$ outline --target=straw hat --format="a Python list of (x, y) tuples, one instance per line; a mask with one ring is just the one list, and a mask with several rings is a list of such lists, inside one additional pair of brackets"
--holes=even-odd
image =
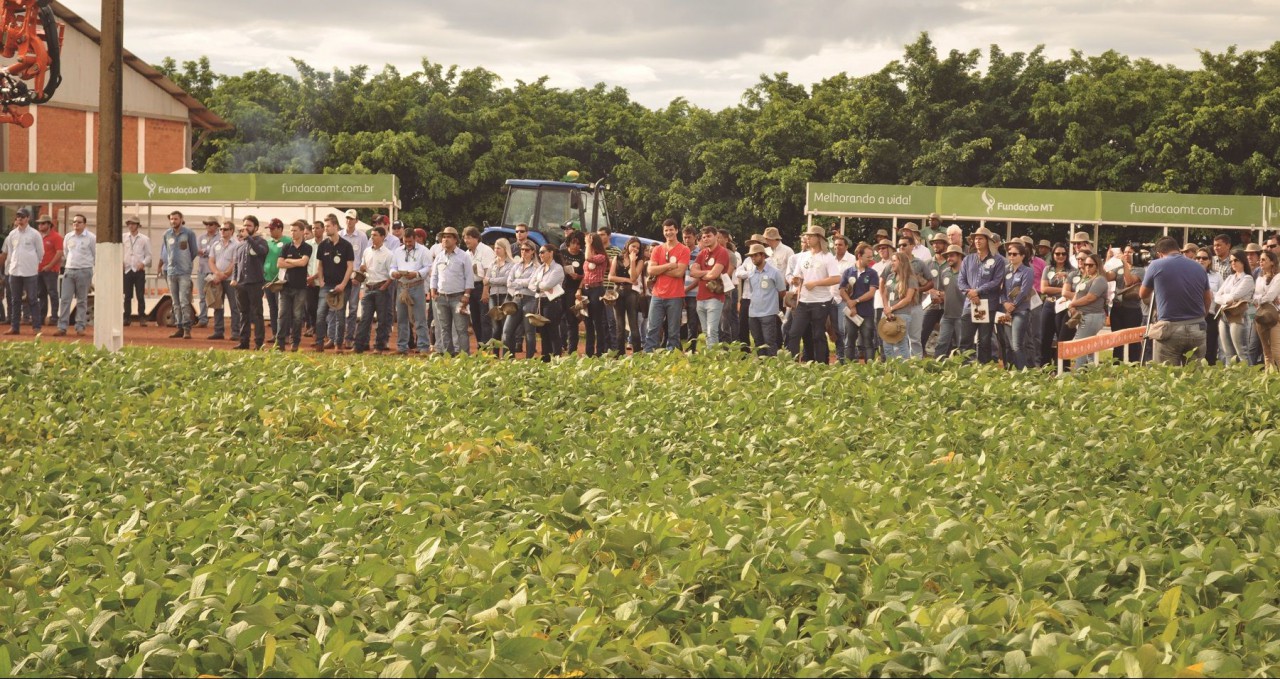
[(761, 254), (768, 255), (765, 246), (759, 243), (754, 243), (750, 248), (748, 252), (749, 257), (756, 254)]
[(951, 245), (942, 253), (945, 255), (954, 254), (959, 254), (962, 258), (965, 254), (964, 250), (958, 245)]
[(589, 317), (588, 308), (588, 301), (586, 297), (582, 297), (576, 301), (571, 310), (576, 314), (583, 317)]
[(1245, 246), (1244, 251), (1247, 253), (1261, 253), (1263, 250), (1259, 244), (1251, 242)]
[(984, 226), (981, 227), (968, 237), (971, 239), (976, 236), (982, 236), (990, 240), (994, 240), (997, 238), (996, 234), (991, 231)]
[(875, 235), (877, 239), (888, 239), (889, 235), (888, 231), (884, 229), (880, 229), (876, 231)]
[(764, 244), (764, 236), (761, 234), (752, 234), (745, 242), (745, 244), (750, 245), (754, 243), (757, 243), (763, 246)]
[(204, 292), (206, 305), (210, 308), (218, 308), (222, 306), (223, 302), (223, 289), (221, 284), (209, 284), (205, 286)]
[(1046, 239), (1042, 239), (1037, 243), (1037, 248), (1041, 247), (1046, 248), (1052, 248), (1052, 243)]
[(706, 282), (706, 286), (709, 292), (715, 295), (719, 295), (724, 293), (724, 286), (722, 281), (720, 278), (716, 278)]
[(459, 236), (459, 233), (455, 228), (450, 226), (443, 229), (437, 236), (438, 238), (442, 238), (445, 236), (453, 236), (456, 240)]
[(273, 293), (279, 293), (285, 287), (285, 281), (278, 278), (273, 280), (265, 285), (265, 289)]
[(1183, 253), (1194, 252), (1198, 251), (1199, 247), (1193, 242), (1188, 242), (1182, 246), (1180, 251)]
[(762, 236), (766, 241), (771, 240), (781, 240), (780, 231), (775, 227), (769, 227), (764, 230)]
[(930, 239), (930, 243), (936, 242), (949, 243), (949, 238), (942, 232), (936, 232)]
[(818, 225), (814, 225), (809, 227), (806, 231), (804, 235), (826, 237), (826, 232), (824, 228)]
[(1078, 231), (1072, 235), (1070, 241), (1072, 243), (1092, 243), (1090, 236), (1086, 232)]
[(367, 272), (357, 270), (353, 273), (352, 278), (353, 281), (358, 284), (362, 284), (366, 281), (367, 277)]
[(505, 316), (511, 316), (516, 314), (519, 310), (518, 305), (513, 301), (506, 301), (498, 307)]
[(920, 233), (920, 229), (918, 225), (913, 222), (906, 222), (901, 228), (902, 231), (912, 231), (918, 234)]
[(1232, 324), (1238, 324), (1243, 322), (1248, 305), (1248, 300), (1237, 300), (1222, 306), (1221, 310), (1224, 317)]
[(619, 292), (615, 289), (610, 289), (605, 292), (602, 298), (605, 303), (611, 306), (615, 304), (619, 297)]
[(345, 299), (345, 291), (334, 289), (329, 292), (326, 296), (326, 303), (331, 310), (339, 310), (343, 307)]
[(892, 318), (887, 317), (882, 317), (877, 327), (877, 330), (881, 338), (888, 344), (895, 344), (901, 341), (906, 335), (907, 330), (905, 322), (899, 317), (895, 316)]
[(537, 313), (527, 313), (526, 318), (529, 323), (535, 327), (540, 327), (544, 326), (550, 322), (548, 318)]
[(789, 290), (784, 297), (784, 306), (788, 308), (795, 308), (798, 304), (798, 293), (793, 290)]

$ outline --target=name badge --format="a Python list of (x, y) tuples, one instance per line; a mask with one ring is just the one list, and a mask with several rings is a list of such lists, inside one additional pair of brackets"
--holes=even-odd
[(337, 264), (341, 263), (341, 255), (336, 253), (333, 257), (333, 261), (336, 265)]
[(944, 286), (949, 286), (952, 279), (948, 276), (943, 278), (943, 282)]
[(669, 255), (667, 259), (668, 264), (671, 264), (676, 263), (676, 257), (673, 255)]
[(766, 279), (761, 282), (761, 288), (764, 289), (769, 289), (771, 286), (771, 281), (767, 279)]
[(1005, 275), (1007, 280), (1011, 280), (1013, 277), (1013, 273), (1009, 273)]
[(714, 267), (716, 263), (714, 258), (712, 257), (713, 258), (708, 258), (707, 262), (707, 266), (712, 267)]
[(588, 263), (587, 266), (588, 270), (594, 271), (596, 268), (596, 264), (594, 263)]

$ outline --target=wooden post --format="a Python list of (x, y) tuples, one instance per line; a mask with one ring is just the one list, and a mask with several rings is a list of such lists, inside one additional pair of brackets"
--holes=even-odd
[(98, 174), (97, 209), (97, 259), (95, 269), (95, 308), (94, 345), (115, 352), (123, 347), (123, 281), (122, 166), (123, 0), (102, 0), (102, 20), (100, 45), (99, 142), (97, 162)]

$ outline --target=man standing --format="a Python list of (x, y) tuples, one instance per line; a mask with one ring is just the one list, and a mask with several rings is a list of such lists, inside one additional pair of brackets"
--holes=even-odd
[[(351, 244), (354, 258), (353, 267), (358, 265), (363, 259), (364, 252), (369, 246), (369, 240), (366, 234), (357, 228), (358, 224), (358, 214), (353, 208), (344, 212), (346, 227), (340, 236)], [(353, 341), (356, 334), (358, 318), (360, 285), (350, 285), (346, 287), (347, 293), (347, 313), (344, 331), (340, 337)]]
[(841, 318), (849, 325), (845, 346), (838, 349), (845, 360), (853, 361), (860, 358), (866, 363), (874, 359), (875, 312), (874, 299), (878, 298), (879, 276), (872, 266), (873, 257), (870, 245), (860, 244), (855, 252), (855, 265), (844, 270), (841, 275), (840, 294), (845, 304), (855, 315), (851, 320), (847, 313), (841, 312)]
[(782, 243), (779, 230), (775, 227), (769, 227), (764, 230), (763, 236), (766, 246), (772, 250), (770, 261), (784, 276), (788, 274), (790, 268), (791, 260), (795, 255), (794, 249)]
[(192, 302), (192, 275), (198, 251), (198, 242), (194, 232), (185, 226), (183, 214), (177, 210), (169, 214), (171, 229), (165, 232), (162, 243), (158, 273), (167, 276), (172, 303), (175, 331), (170, 337), (190, 339), (192, 321), (189, 312)]
[(265, 262), (269, 252), (269, 247), (265, 239), (258, 235), (259, 221), (255, 216), (249, 215), (244, 218), (243, 225), (246, 235), (243, 247), (238, 251), (233, 282), (241, 312), (240, 339), (236, 349), (250, 349), (250, 331), (253, 330), (253, 349), (260, 349), (264, 346), (265, 332), (262, 306)]
[[(350, 242), (340, 237), (337, 216), (329, 213), (325, 219), (326, 238), (318, 245), (317, 256), (320, 262), (321, 281), (322, 285), (319, 294), (318, 314), (315, 327), (315, 349), (322, 353), (326, 347), (325, 342), (328, 337), (330, 345), (340, 352), (343, 346), (345, 323), (344, 309), (347, 298), (346, 290), (354, 268), (354, 251)], [(330, 292), (337, 292), (341, 303), (335, 310), (327, 302)]]
[(361, 314), (354, 349), (357, 354), (365, 353), (369, 348), (369, 341), (374, 315), (377, 315), (377, 327), (374, 347), (374, 351), (383, 352), (388, 350), (391, 330), (391, 312), (392, 302), (390, 294), (391, 270), (393, 255), (385, 246), (386, 230), (381, 226), (375, 226), (371, 231), (371, 247), (366, 250), (359, 269), (365, 276)]
[(801, 338), (806, 337), (814, 346), (814, 360), (821, 364), (829, 363), (829, 354), (825, 329), (825, 324), (829, 316), (829, 307), (833, 299), (833, 290), (840, 282), (841, 273), (834, 257), (826, 249), (825, 230), (815, 225), (806, 232), (807, 250), (795, 258), (791, 283), (798, 291), (798, 304), (793, 313), (791, 327), (787, 333), (786, 346), (791, 353), (799, 356)]
[[(1005, 258), (991, 250), (991, 240), (994, 234), (985, 227), (980, 227), (971, 237), (974, 251), (965, 257), (961, 265), (958, 284), (959, 290), (965, 299), (961, 320), (960, 348), (962, 352), (972, 351), (974, 347), (974, 334), (978, 335), (977, 357), (979, 362), (985, 364), (995, 360), (990, 347), (997, 310), (997, 303), (1002, 289), (1007, 266)], [(973, 309), (979, 306), (982, 300), (987, 300), (987, 310), (985, 316), (975, 321)]]
[(44, 254), (39, 266), (38, 295), (42, 320), (50, 325), (56, 324), (59, 311), (59, 296), (58, 277), (64, 263), (63, 238), (54, 227), (52, 218), (48, 214), (37, 217), (37, 227), (42, 237)]
[(229, 304), (231, 313), (232, 339), (238, 341), (240, 326), (240, 308), (231, 282), (238, 250), (244, 244), (232, 237), (234, 228), (229, 220), (220, 226), (220, 239), (211, 246), (209, 262), (212, 279), (207, 284), (221, 288), (221, 302), (212, 311), (214, 332), (206, 339), (215, 340), (225, 339), (225, 320), (224, 306)]
[(321, 286), (320, 273), (320, 261), (318, 255), (319, 244), (325, 239), (325, 228), (323, 220), (317, 220), (311, 225), (311, 239), (306, 242), (311, 248), (312, 255), (306, 267), (306, 310), (303, 325), (303, 336), (308, 337), (314, 336), (319, 302), (319, 294)]
[(934, 356), (939, 359), (948, 358), (961, 342), (960, 334), (965, 301), (965, 297), (959, 288), (959, 274), (962, 262), (965, 256), (964, 251), (960, 246), (950, 245), (945, 250), (945, 265), (939, 269), (934, 281), (934, 288), (930, 291), (933, 301), (930, 308), (938, 308), (942, 313), (939, 328), (939, 337), (936, 344)]
[(1206, 344), (1206, 326), (1205, 317), (1213, 301), (1206, 269), (1178, 252), (1178, 243), (1174, 238), (1166, 236), (1159, 239), (1154, 247), (1160, 258), (1148, 265), (1139, 292), (1141, 300), (1149, 301), (1153, 294), (1161, 324), (1153, 327), (1154, 362), (1182, 365), (1190, 360), (1204, 360)]
[(680, 229), (675, 219), (667, 218), (662, 225), (665, 242), (654, 248), (652, 257), (648, 266), (648, 275), (655, 279), (651, 289), (651, 298), (643, 351), (651, 352), (657, 348), (662, 329), (666, 327), (666, 348), (673, 349), (679, 348), (679, 332), (681, 311), (685, 294), (684, 277), (690, 261), (690, 250), (679, 241)]
[(475, 283), (472, 258), (467, 252), (458, 248), (458, 231), (453, 227), (446, 227), (441, 233), (441, 250), (431, 266), (430, 287), (436, 326), (436, 349), (438, 353), (469, 354), (469, 343), (465, 315), (461, 313), (462, 308), (470, 304), (470, 296)]
[(132, 215), (125, 220), (129, 233), (123, 237), (124, 293), (124, 326), (130, 325), (131, 319), (129, 312), (133, 298), (136, 294), (139, 326), (145, 328), (145, 286), (146, 270), (151, 266), (153, 258), (149, 237), (140, 233), (140, 220)]
[[(829, 325), (836, 330), (836, 357), (839, 362), (847, 359), (846, 347), (851, 343), (851, 334), (857, 330), (852, 325), (848, 318), (841, 310), (841, 282), (833, 287), (833, 302), (829, 307)], [(846, 236), (838, 232), (828, 240), (833, 246), (833, 253), (843, 281), (845, 274), (851, 269), (856, 269), (857, 261), (855, 254), (849, 251), (849, 242)]]
[(904, 238), (910, 242), (910, 247), (908, 253), (914, 260), (924, 263), (932, 262), (933, 256), (929, 248), (924, 245), (921, 241), (921, 234), (919, 226), (913, 222), (907, 222), (902, 228), (902, 233), (899, 237), (900, 241)]
[(65, 237), (66, 268), (63, 276), (61, 292), (61, 306), (59, 310), (57, 335), (66, 335), (70, 319), (72, 300), (76, 305), (76, 315), (75, 328), (77, 335), (83, 336), (87, 323), (88, 293), (92, 283), (96, 254), (96, 237), (94, 233), (86, 230), (86, 217), (78, 213), (72, 219), (73, 231)]
[(719, 244), (717, 228), (710, 226), (705, 226), (701, 229), (699, 253), (692, 264), (691, 271), (693, 278), (697, 281), (696, 292), (696, 313), (701, 327), (705, 330), (707, 347), (719, 344), (721, 319), (725, 302), (724, 285), (719, 286), (720, 292), (714, 292), (708, 286), (709, 281), (718, 281), (730, 264), (730, 256), (727, 250)]
[(22, 316), (21, 302), (25, 293), (27, 301), (27, 309), (32, 321), (33, 331), (40, 333), (43, 318), (37, 296), (38, 286), (38, 269), (44, 254), (43, 240), (38, 232), (29, 226), (30, 212), (24, 207), (16, 212), (14, 227), (4, 241), (3, 250), (10, 300), (10, 330), (4, 334), (18, 335)]
[(391, 266), (391, 278), (396, 282), (399, 289), (396, 316), (398, 320), (397, 349), (403, 356), (411, 351), (410, 341), (411, 337), (410, 319), (413, 323), (413, 332), (416, 336), (415, 351), (426, 354), (430, 348), (430, 337), (427, 326), (425, 282), (432, 268), (432, 257), (427, 247), (416, 244), (416, 232), (406, 230), (401, 248), (395, 251)]
[(489, 297), (484, 280), (495, 262), (496, 256), (492, 248), (480, 241), (480, 230), (474, 226), (466, 226), (461, 234), (472, 259), (474, 283), (470, 297), (469, 310), (473, 333), (479, 345), (491, 340), (492, 324), (487, 314)]
[(212, 273), (210, 262), (213, 247), (219, 240), (218, 229), (219, 225), (217, 217), (208, 217), (202, 221), (206, 229), (206, 233), (198, 238), (198, 263), (196, 279), (195, 278), (196, 291), (195, 295), (198, 299), (198, 321), (196, 325), (201, 328), (207, 327), (209, 311), (205, 293), (206, 286), (210, 284), (209, 278)]
[[(391, 231), (387, 235), (384, 244), (388, 251), (393, 253), (403, 246), (405, 235), (405, 226), (402, 220), (396, 220), (390, 224)], [(384, 215), (384, 224), (386, 219)]]
[[(292, 243), (291, 237), (284, 235), (284, 223), (278, 218), (273, 218), (269, 223), (267, 240), (268, 252), (264, 265), (264, 284), (275, 281), (279, 275), (278, 260), (285, 245)], [(268, 311), (273, 338), (267, 341), (273, 341), (274, 335), (278, 333), (279, 310), (277, 293), (266, 288), (265, 293), (268, 306)]]
[(781, 297), (787, 288), (785, 277), (770, 261), (763, 244), (756, 242), (751, 245), (748, 254), (749, 261), (735, 272), (735, 277), (744, 281), (744, 291), (750, 291), (749, 330), (760, 355), (775, 356), (781, 345), (779, 310)]
[(686, 226), (682, 228), (683, 243), (690, 252), (690, 268), (686, 269), (684, 283), (685, 289), (684, 312), (683, 317), (684, 323), (681, 338), (689, 342), (690, 351), (696, 351), (696, 339), (702, 332), (701, 324), (697, 312), (697, 294), (698, 282), (693, 276), (691, 267), (700, 252), (698, 231), (693, 226)]
[(921, 326), (920, 341), (922, 350), (927, 346), (929, 339), (933, 332), (939, 325), (943, 315), (943, 309), (939, 303), (941, 295), (933, 295), (937, 290), (942, 273), (948, 265), (945, 253), (948, 246), (948, 240), (946, 234), (941, 231), (935, 231), (929, 240), (934, 254), (926, 265), (926, 280), (929, 284), (929, 288), (920, 292), (923, 302), (926, 298), (930, 303), (924, 310)]
[(308, 227), (305, 221), (297, 220), (291, 224), (291, 237), (289, 242), (283, 246), (277, 261), (278, 268), (284, 272), (284, 285), (280, 293), (280, 318), (281, 324), (275, 333), (275, 343), (278, 350), (284, 351), (288, 342), (291, 351), (295, 352), (299, 350), (303, 320), (305, 314), (308, 293), (307, 272), (310, 261), (314, 259), (312, 246), (305, 240)]

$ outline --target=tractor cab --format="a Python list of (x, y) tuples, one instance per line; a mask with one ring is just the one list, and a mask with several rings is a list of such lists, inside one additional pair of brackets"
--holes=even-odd
[(575, 230), (589, 232), (610, 224), (604, 199), (607, 188), (599, 182), (592, 184), (552, 181), (511, 179), (506, 181), (504, 189), (507, 194), (503, 216), (499, 224), (485, 228), (482, 240), (489, 244), (501, 237), (514, 238), (515, 225), (523, 223), (530, 227), (530, 238), (539, 244), (550, 243), (558, 248), (565, 239), (564, 230), (566, 223)]

